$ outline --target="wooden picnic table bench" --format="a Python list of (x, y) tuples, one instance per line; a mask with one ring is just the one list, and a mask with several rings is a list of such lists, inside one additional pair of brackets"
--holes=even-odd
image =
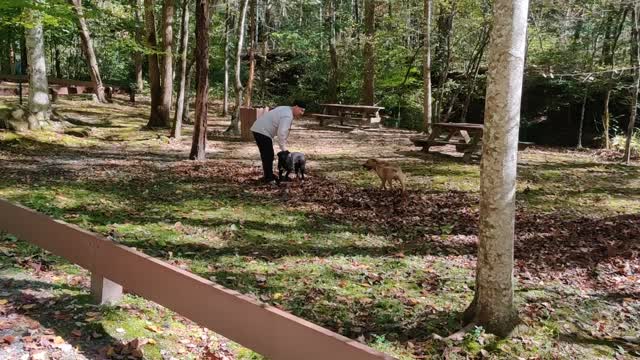
[(320, 104), (323, 108), (323, 112), (320, 114), (310, 114), (318, 120), (321, 127), (330, 122), (339, 121), (341, 125), (353, 123), (354, 122), (360, 126), (379, 126), (381, 119), (379, 112), (385, 107), (362, 105), (336, 104)]
[[(422, 147), (424, 152), (428, 152), (430, 147), (434, 146), (455, 145), (456, 151), (463, 153), (463, 160), (468, 163), (474, 155), (480, 156), (481, 151), (484, 126), (483, 124), (469, 123), (437, 123), (432, 125), (432, 133), (427, 137), (418, 137), (410, 138), (414, 145)], [(534, 144), (530, 142), (519, 142), (518, 149), (522, 150)]]

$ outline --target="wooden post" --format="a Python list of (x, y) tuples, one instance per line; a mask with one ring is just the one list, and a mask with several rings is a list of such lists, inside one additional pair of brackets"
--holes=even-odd
[(91, 294), (97, 304), (101, 305), (118, 303), (122, 299), (123, 291), (123, 287), (120, 285), (96, 273), (91, 273)]

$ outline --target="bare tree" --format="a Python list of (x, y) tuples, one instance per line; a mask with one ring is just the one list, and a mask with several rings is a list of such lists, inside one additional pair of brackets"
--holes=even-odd
[(189, 8), (188, 10), (189, 0), (183, 0), (182, 13), (181, 19), (182, 23), (180, 39), (180, 63), (177, 69), (177, 77), (179, 80), (179, 87), (176, 102), (176, 107), (171, 134), (171, 137), (179, 139), (181, 135), (182, 120), (184, 108), (184, 103), (187, 78), (188, 52)]
[(196, 92), (195, 115), (195, 120), (192, 146), (189, 158), (193, 160), (204, 160), (206, 153), (207, 117), (208, 100), (207, 102), (208, 84), (208, 65), (209, 27), (210, 23), (209, 18), (209, 0), (196, 0), (196, 9), (195, 13), (196, 17)]
[(431, 75), (431, 22), (432, 0), (424, 0), (424, 51), (423, 74), (423, 79), (424, 97), (423, 101), (424, 123), (424, 131), (429, 133), (432, 122), (432, 98)]
[[(137, 50), (134, 55), (135, 72), (137, 92), (142, 92), (144, 87), (143, 72), (143, 54)], [(143, 5), (141, 0), (132, 0), (132, 7), (134, 12), (134, 16), (137, 23), (141, 23), (143, 19), (142, 14)], [(136, 40), (140, 45), (143, 41), (143, 30), (136, 26), (135, 34)]]
[(167, 128), (171, 126), (170, 112), (172, 99), (173, 89), (173, 26), (175, 7), (175, 0), (164, 0), (163, 5), (163, 17), (162, 21), (163, 37), (163, 44), (162, 87), (162, 92), (160, 104), (159, 115), (161, 116), (163, 125)]
[(232, 26), (231, 23), (230, 4), (231, 0), (227, 0), (225, 7), (225, 18), (224, 41), (224, 86), (223, 105), (223, 109), (222, 116), (227, 116), (228, 112), (229, 94), (229, 73), (230, 51), (229, 45), (230, 43), (230, 38), (229, 34)]
[(640, 89), (640, 48), (639, 43), (640, 39), (639, 34), (640, 10), (640, 1), (635, 1), (632, 18), (633, 23), (631, 41), (631, 62), (633, 67), (635, 68), (634, 73), (634, 85), (632, 93), (630, 117), (627, 132), (624, 157), (626, 164), (630, 164), (631, 152), (631, 142), (633, 135), (637, 113), (638, 96)]
[(249, 60), (249, 70), (244, 105), (250, 107), (251, 105), (254, 86), (256, 62), (256, 49), (257, 15), (257, 0), (250, 0), (249, 3), (249, 34), (248, 32), (249, 40), (248, 54)]
[(241, 0), (239, 4), (240, 7), (239, 12), (239, 20), (236, 29), (237, 40), (235, 64), (235, 80), (234, 84), (235, 94), (235, 110), (229, 126), (225, 132), (226, 134), (237, 135), (240, 133), (239, 123), (240, 109), (242, 102), (243, 96), (242, 96), (244, 88), (243, 87), (240, 76), (241, 66), (241, 57), (244, 38), (244, 30), (246, 18), (248, 0)]
[(103, 103), (107, 102), (103, 83), (101, 78), (98, 64), (90, 34), (90, 32), (85, 19), (81, 0), (68, 0), (71, 5), (72, 5), (77, 16), (77, 25), (79, 30), (83, 52), (85, 55), (86, 60), (89, 67), (89, 71), (92, 82), (94, 85), (94, 91), (99, 102)]
[(325, 32), (328, 40), (329, 58), (330, 65), (328, 87), (328, 101), (332, 103), (337, 101), (338, 79), (338, 59), (336, 47), (336, 31), (335, 27), (336, 15), (336, 7), (335, 0), (325, 0), (324, 5), (325, 9), (324, 13), (325, 19), (324, 18)]
[(493, 7), (493, 28), (491, 33), (489, 63), (485, 111), (485, 129), (484, 133), (481, 166), (480, 222), (476, 277), (476, 289), (473, 301), (465, 313), (466, 319), (484, 327), (487, 331), (502, 336), (508, 335), (516, 324), (517, 316), (513, 301), (513, 258), (517, 153), (527, 22), (528, 0), (495, 0)]
[(50, 103), (49, 99), (44, 46), (44, 36), (42, 24), (42, 14), (36, 10), (32, 9), (26, 9), (26, 16), (29, 23), (25, 30), (26, 48), (28, 54), (29, 72), (29, 95), (28, 106), (29, 110), (28, 121), (28, 128), (32, 130), (38, 129), (49, 119), (50, 113)]
[(161, 127), (165, 126), (165, 122), (160, 111), (162, 91), (158, 55), (155, 20), (154, 7), (154, 0), (144, 0), (144, 9), (146, 36), (146, 44), (150, 49), (148, 56), (148, 60), (150, 87), (151, 107), (150, 116), (147, 127)]
[(364, 78), (362, 94), (363, 103), (366, 105), (374, 105), (375, 75), (375, 46), (374, 42), (375, 32), (375, 0), (364, 0), (365, 19), (364, 23), (365, 27), (365, 41), (363, 53), (364, 65), (363, 78)]

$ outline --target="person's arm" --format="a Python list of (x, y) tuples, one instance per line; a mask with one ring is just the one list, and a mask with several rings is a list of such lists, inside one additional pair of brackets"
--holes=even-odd
[(278, 143), (281, 151), (286, 151), (287, 140), (290, 128), (292, 123), (293, 117), (290, 115), (281, 118), (279, 123), (277, 136), (278, 138)]

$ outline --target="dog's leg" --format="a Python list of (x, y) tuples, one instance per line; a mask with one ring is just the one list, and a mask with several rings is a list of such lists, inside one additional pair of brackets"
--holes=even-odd
[(386, 179), (382, 177), (381, 178), (381, 190), (387, 189), (386, 188)]

